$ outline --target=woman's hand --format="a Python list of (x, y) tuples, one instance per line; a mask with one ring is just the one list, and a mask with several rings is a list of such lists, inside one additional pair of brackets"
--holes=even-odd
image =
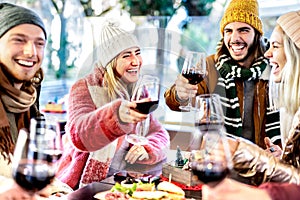
[(184, 78), (180, 73), (177, 77), (177, 80), (175, 82), (175, 87), (178, 99), (176, 100), (183, 101), (187, 101), (189, 97), (191, 91), (191, 95), (195, 96), (197, 92), (198, 86), (196, 85), (189, 84), (188, 79)]
[(135, 123), (140, 122), (146, 119), (148, 115), (146, 114), (142, 114), (134, 110), (134, 109), (137, 106), (135, 102), (131, 102), (126, 100), (123, 100), (119, 108), (119, 110), (118, 112), (120, 120), (124, 123)]
[(146, 159), (146, 160), (149, 159), (149, 156), (147, 152), (143, 146), (137, 145), (135, 145), (131, 147), (129, 151), (126, 155), (125, 157), (125, 161), (126, 161), (131, 164), (133, 164), (138, 160), (140, 161)]
[(275, 157), (280, 158), (282, 154), (282, 150), (279, 146), (272, 143), (269, 137), (265, 137), (264, 140), (265, 144), (267, 148), (266, 151), (270, 153)]

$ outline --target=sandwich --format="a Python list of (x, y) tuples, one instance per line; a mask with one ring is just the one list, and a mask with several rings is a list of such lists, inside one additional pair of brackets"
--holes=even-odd
[(167, 196), (167, 192), (159, 191), (136, 191), (134, 192), (133, 192), (131, 200), (132, 199), (147, 200), (156, 199), (154, 200), (161, 199), (162, 199)]
[(160, 182), (157, 186), (157, 190), (166, 192), (167, 194), (166, 193), (167, 198), (174, 200), (180, 200), (185, 199), (185, 192), (178, 186), (170, 182), (164, 181), (162, 182)]
[(134, 199), (143, 200), (178, 200), (185, 200), (185, 193), (181, 188), (174, 184), (169, 182), (163, 181), (158, 184), (156, 189), (155, 191), (154, 184), (134, 183), (132, 188), (124, 187), (120, 184), (116, 183), (116, 185), (109, 191), (97, 193), (94, 197), (101, 200), (116, 199), (123, 199), (136, 200)]

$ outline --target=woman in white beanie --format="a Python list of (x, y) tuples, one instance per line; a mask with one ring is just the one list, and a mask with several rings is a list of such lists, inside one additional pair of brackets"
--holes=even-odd
[(121, 29), (116, 21), (109, 20), (104, 22), (100, 36), (100, 65), (95, 67), (93, 71), (76, 82), (70, 90), (68, 106), (68, 118), (66, 129), (68, 140), (65, 145), (65, 150), (58, 171), (57, 177), (75, 189), (92, 182), (97, 182), (106, 178), (110, 172), (116, 171), (124, 169), (125, 165), (130, 165), (137, 170), (148, 173), (157, 175), (161, 174), (162, 164), (166, 158), (166, 150), (169, 148), (170, 140), (168, 133), (156, 119), (150, 113), (150, 120), (149, 131), (147, 135), (149, 142), (145, 145), (131, 145), (124, 139), (126, 134), (133, 132), (135, 129), (136, 123), (146, 119), (148, 115), (139, 113), (134, 110), (136, 103), (130, 101), (133, 88), (138, 80), (142, 63), (141, 51), (138, 43), (136, 37), (132, 34)]
[[(244, 159), (240, 159), (240, 166), (243, 162), (244, 169), (252, 170), (253, 173), (258, 172), (263, 172), (266, 181), (284, 182), (286, 183), (266, 183), (259, 186), (259, 189), (239, 183), (230, 179), (226, 179), (214, 188), (204, 185), (203, 188), (203, 199), (208, 199), (212, 200), (217, 199), (227, 200), (242, 199), (246, 200), (255, 199), (268, 200), (266, 199), (278, 200), (295, 200), (299, 199), (300, 193), (300, 136), (300, 48), (300, 11), (293, 11), (279, 17), (277, 21), (277, 25), (274, 29), (270, 39), (271, 45), (265, 56), (269, 59), (273, 69), (271, 75), (274, 81), (279, 83), (279, 94), (275, 102), (277, 103), (276, 107), (281, 107), (280, 111), (282, 124), (289, 127), (288, 134), (283, 135), (285, 142), (284, 151), (280, 160), (268, 154), (254, 145), (248, 145), (243, 143), (237, 144), (232, 140), (231, 145), (237, 149), (233, 154), (233, 158), (240, 157), (248, 157)], [(293, 122), (285, 119), (294, 118)]]

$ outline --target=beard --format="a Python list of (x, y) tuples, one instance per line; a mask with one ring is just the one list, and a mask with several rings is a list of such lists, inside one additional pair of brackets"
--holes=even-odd
[(251, 56), (255, 49), (253, 43), (249, 46), (246, 56), (238, 60), (235, 60), (235, 61), (240, 63), (244, 62)]

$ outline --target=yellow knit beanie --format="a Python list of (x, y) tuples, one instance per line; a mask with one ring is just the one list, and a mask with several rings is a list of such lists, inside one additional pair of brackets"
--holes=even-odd
[(283, 15), (278, 18), (277, 22), (281, 27), (283, 30), (291, 39), (296, 45), (300, 50), (300, 10), (297, 11), (294, 11), (287, 13)]
[(223, 35), (224, 29), (226, 25), (232, 22), (243, 22), (249, 24), (263, 35), (262, 24), (260, 17), (259, 19), (259, 15), (258, 2), (255, 0), (232, 0), (226, 10), (221, 20), (220, 27), (221, 34)]

